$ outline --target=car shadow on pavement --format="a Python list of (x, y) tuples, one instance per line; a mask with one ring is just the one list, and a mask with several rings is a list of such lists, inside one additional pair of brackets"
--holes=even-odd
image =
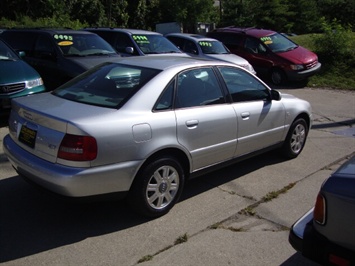
[(148, 221), (147, 219), (138, 216), (129, 210), (126, 206), (123, 201), (102, 202), (88, 203), (71, 203), (59, 199), (32, 187), (19, 176), (15, 176), (0, 180), (0, 211), (1, 215), (0, 226), (0, 241), (1, 245), (0, 256), (0, 263), (9, 261), (24, 257), (69, 244), (81, 241), (86, 238), (122, 230)]
[[(0, 263), (10, 261), (81, 241), (87, 238), (116, 232), (148, 222), (150, 220), (134, 213), (128, 206), (124, 200), (118, 201), (90, 202), (72, 203), (53, 196), (31, 186), (19, 176), (14, 176), (0, 180), (0, 211), (1, 215), (0, 226), (0, 241), (1, 245), (0, 256)], [(282, 161), (281, 157), (267, 153), (257, 160), (250, 159), (215, 172), (193, 179), (191, 184), (187, 184), (181, 200), (186, 200), (221, 184), (228, 182), (262, 167)]]

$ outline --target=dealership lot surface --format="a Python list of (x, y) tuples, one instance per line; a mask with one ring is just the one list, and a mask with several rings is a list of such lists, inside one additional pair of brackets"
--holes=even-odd
[[(58, 199), (32, 187), (20, 178), (12, 168), (3, 153), (1, 143), (0, 154), (0, 264), (5, 265), (259, 265), (316, 265), (295, 252), (288, 242), (288, 231), (292, 224), (314, 204), (315, 198), (321, 184), (348, 156), (355, 152), (355, 93), (351, 92), (304, 88), (300, 89), (280, 89), (280, 91), (290, 93), (307, 100), (313, 105), (314, 125), (310, 132), (305, 148), (299, 157), (293, 160), (285, 160), (274, 151), (234, 165), (190, 181), (186, 187), (181, 200), (166, 216), (153, 220), (148, 220), (138, 216), (127, 207), (124, 202), (74, 203)], [(0, 141), (7, 131), (6, 125), (0, 128)]]

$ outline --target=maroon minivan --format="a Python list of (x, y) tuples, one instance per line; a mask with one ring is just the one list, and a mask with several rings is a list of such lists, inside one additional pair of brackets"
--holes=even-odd
[(217, 39), (224, 43), (228, 47), (231, 52), (244, 58), (251, 63), (259, 76), (264, 77), (269, 77), (273, 83), (277, 85), (285, 83), (287, 81), (299, 81), (304, 80), (318, 72), (321, 68), (321, 63), (318, 62), (318, 58), (316, 54), (295, 43), (283, 35), (271, 30), (267, 30), (255, 28), (247, 28), (228, 27), (216, 29), (206, 34), (209, 37)]

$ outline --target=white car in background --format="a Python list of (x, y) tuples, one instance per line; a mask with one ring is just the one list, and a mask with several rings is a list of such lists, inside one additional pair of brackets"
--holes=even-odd
[(254, 74), (256, 74), (255, 70), (249, 62), (245, 59), (230, 52), (223, 43), (215, 39), (196, 34), (178, 33), (171, 33), (164, 36), (168, 39), (184, 52), (193, 57), (224, 61), (235, 64), (244, 68)]

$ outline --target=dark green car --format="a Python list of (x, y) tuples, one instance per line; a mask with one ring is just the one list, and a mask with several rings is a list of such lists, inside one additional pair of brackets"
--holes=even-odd
[(45, 91), (42, 79), (38, 73), (33, 68), (20, 58), (20, 56), (9, 47), (4, 41), (0, 39), (0, 113), (2, 113), (5, 109), (9, 109), (11, 106), (11, 99), (16, 97), (25, 96), (30, 94), (37, 93)]

